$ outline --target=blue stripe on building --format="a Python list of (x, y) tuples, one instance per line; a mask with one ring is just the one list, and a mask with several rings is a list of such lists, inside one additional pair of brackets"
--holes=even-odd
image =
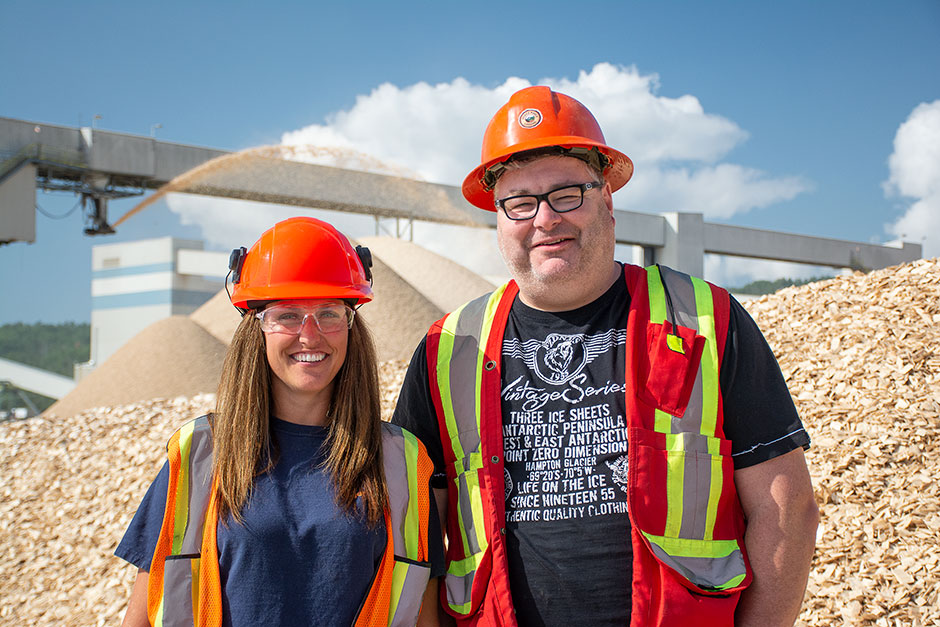
[(215, 292), (192, 291), (182, 290), (162, 290), (155, 291), (98, 296), (92, 297), (92, 309), (95, 310), (157, 305), (171, 305), (200, 306), (214, 296)]
[(161, 272), (174, 272), (174, 265), (172, 262), (171, 262), (107, 269), (94, 270), (91, 278), (96, 279), (116, 277)]

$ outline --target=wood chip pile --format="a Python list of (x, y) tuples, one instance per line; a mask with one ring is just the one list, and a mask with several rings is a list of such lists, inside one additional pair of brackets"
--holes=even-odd
[[(935, 480), (940, 469), (940, 260), (930, 260), (786, 290), (746, 303), (778, 356), (814, 445), (807, 455), (822, 516), (817, 552), (800, 625), (940, 625), (940, 491)], [(94, 625), (119, 624), (136, 570), (111, 555), (149, 484), (161, 465), (165, 440), (179, 424), (210, 409), (214, 401), (210, 394), (86, 411), (63, 419), (41, 417), (0, 425), (0, 470), (4, 479), (0, 504), (0, 625)], [(382, 363), (383, 416), (390, 416), (407, 362)]]
[(772, 345), (813, 443), (807, 457), (821, 513), (816, 555), (801, 619), (808, 625), (940, 625), (940, 439), (940, 260), (934, 259), (783, 290), (745, 304)]

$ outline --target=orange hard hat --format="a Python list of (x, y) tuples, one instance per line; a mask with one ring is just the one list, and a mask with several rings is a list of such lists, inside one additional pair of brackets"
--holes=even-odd
[(492, 190), (495, 183), (486, 173), (495, 165), (506, 161), (515, 154), (540, 148), (559, 147), (563, 149), (562, 154), (587, 160), (593, 149), (599, 153), (604, 176), (614, 192), (623, 187), (633, 175), (633, 163), (626, 155), (607, 146), (602, 132), (595, 118), (585, 106), (575, 99), (544, 86), (533, 86), (518, 91), (511, 96), (509, 102), (499, 109), (489, 123), (484, 134), (480, 165), (465, 178), (462, 187), (463, 194), (468, 201), (479, 208), (492, 211), (496, 210)]
[(367, 248), (360, 246), (354, 248), (345, 236), (328, 223), (309, 217), (292, 217), (277, 224), (263, 233), (258, 241), (247, 251), (243, 248), (235, 249), (232, 253), (229, 266), (233, 280), (231, 299), (233, 305), (241, 310), (253, 309), (266, 302), (285, 299), (337, 299), (354, 300), (357, 305), (372, 300), (371, 279), (371, 256)]

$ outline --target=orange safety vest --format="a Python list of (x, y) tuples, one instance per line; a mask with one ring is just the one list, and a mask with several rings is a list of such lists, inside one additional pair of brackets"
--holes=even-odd
[[(184, 425), (169, 440), (167, 447), (170, 468), (165, 515), (148, 577), (148, 617), (153, 626), (218, 627), (222, 617), (217, 538), (218, 502), (215, 483), (212, 479), (212, 438), (209, 417), (203, 416)], [(385, 513), (385, 522), (388, 536), (386, 548), (370, 589), (358, 612), (354, 627), (384, 627), (413, 626), (417, 619), (430, 574), (428, 557), (429, 481), (433, 466), (423, 445), (409, 432), (394, 425), (382, 422), (382, 455), (389, 500)]]
[[(723, 437), (719, 372), (727, 331), (730, 306), (727, 292), (703, 281), (661, 266), (647, 268), (625, 265), (624, 276), (631, 299), (627, 317), (626, 408), (630, 457), (627, 490), (634, 553), (631, 624), (637, 627), (652, 625), (732, 625), (737, 600), (752, 577), (744, 547), (744, 519), (734, 484), (730, 442)], [(441, 594), (443, 606), (463, 625), (516, 625), (509, 585), (505, 540), (505, 513), (501, 397), (501, 354), (506, 322), (518, 288), (512, 280), (492, 293), (470, 302), (433, 324), (427, 338), (427, 354), (431, 393), (436, 408), (448, 480), (448, 568)]]

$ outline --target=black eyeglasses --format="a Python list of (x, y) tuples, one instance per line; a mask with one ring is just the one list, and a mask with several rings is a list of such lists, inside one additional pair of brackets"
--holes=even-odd
[(519, 221), (533, 219), (537, 213), (542, 201), (546, 201), (553, 211), (557, 213), (564, 213), (579, 208), (583, 203), (584, 192), (588, 190), (601, 187), (603, 183), (593, 182), (575, 185), (569, 185), (551, 190), (545, 194), (527, 195), (518, 195), (496, 200), (495, 205), (503, 210), (508, 219)]

